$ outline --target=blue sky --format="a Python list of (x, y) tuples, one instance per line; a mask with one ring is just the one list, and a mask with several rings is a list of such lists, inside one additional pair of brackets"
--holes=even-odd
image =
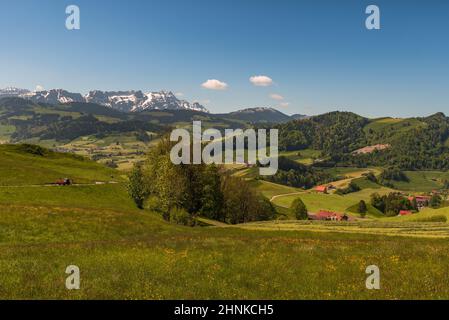
[[(170, 90), (182, 94), (186, 100), (203, 102), (212, 112), (226, 112), (246, 107), (273, 106), (286, 113), (317, 114), (338, 109), (356, 112), (366, 116), (419, 116), (449, 109), (449, 1), (442, 0), (424, 1), (358, 1), (354, 0), (328, 1), (246, 0), (170, 0), (142, 1), (71, 0), (13, 1), (0, 0), (0, 87), (14, 86), (32, 89), (39, 85), (45, 88), (63, 88), (70, 91), (86, 93), (91, 89), (114, 90), (140, 89), (144, 91)], [(81, 30), (68, 31), (65, 27), (65, 7), (71, 4), (77, 4), (81, 11)], [(377, 4), (381, 11), (381, 30), (366, 30), (365, 25), (365, 9), (370, 4)], [(209, 79), (217, 79), (228, 84), (227, 90), (207, 90), (200, 85)], [(273, 85), (265, 87), (254, 86), (248, 78), (263, 74), (273, 79)], [(271, 99), (272, 94), (281, 95), (283, 100)]]

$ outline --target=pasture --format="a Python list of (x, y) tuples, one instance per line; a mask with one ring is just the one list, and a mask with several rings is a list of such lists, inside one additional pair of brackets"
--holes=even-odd
[[(75, 156), (56, 154), (36, 155), (15, 147), (0, 146), (0, 162), (16, 170), (22, 165), (24, 176), (4, 170), (0, 172), (3, 185), (0, 189), (0, 299), (418, 299), (449, 299), (449, 278), (447, 274), (449, 251), (446, 238), (449, 232), (447, 223), (421, 223), (394, 220), (376, 221), (372, 219), (345, 224), (315, 223), (292, 221), (272, 221), (233, 226), (185, 227), (168, 223), (158, 214), (149, 210), (138, 210), (127, 194), (123, 179), (111, 184), (58, 187), (42, 185), (56, 175), (75, 176), (88, 182), (106, 179), (111, 175), (118, 176), (117, 171)], [(332, 205), (345, 209), (368, 195), (375, 189), (367, 189), (344, 196), (315, 194), (262, 181), (253, 181), (254, 186), (266, 196), (272, 198), (275, 205), (287, 205), (299, 194), (312, 209)], [(81, 289), (70, 291), (65, 289), (66, 269), (67, 265), (78, 265), (81, 273)], [(381, 290), (366, 290), (366, 267), (373, 264), (378, 265), (381, 271)], [(446, 210), (434, 210), (438, 215), (449, 214)], [(375, 191), (387, 192), (387, 188)], [(35, 175), (33, 168), (39, 168)]]

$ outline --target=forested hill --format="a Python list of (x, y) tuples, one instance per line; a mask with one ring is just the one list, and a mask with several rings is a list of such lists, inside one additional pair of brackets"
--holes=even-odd
[(280, 131), (280, 139), (279, 143), (282, 150), (294, 150), (308, 148), (323, 150), (327, 153), (331, 154), (339, 152), (347, 153), (355, 149), (364, 144), (365, 138), (363, 130), (364, 126), (368, 124), (369, 120), (353, 113), (347, 112), (337, 112), (339, 111), (304, 119), (296, 120), (276, 126)]
[[(299, 150), (308, 148), (322, 150), (331, 164), (343, 164), (363, 166), (369, 165), (396, 166), (403, 169), (449, 169), (449, 118), (442, 113), (438, 113), (428, 117), (420, 118), (399, 119), (393, 118), (368, 119), (349, 112), (333, 112), (305, 119), (293, 121), (276, 126), (280, 131), (280, 138), (279, 142), (281, 150)], [(368, 153), (354, 155), (353, 151), (368, 146), (382, 144), (388, 146), (383, 150), (378, 150)]]

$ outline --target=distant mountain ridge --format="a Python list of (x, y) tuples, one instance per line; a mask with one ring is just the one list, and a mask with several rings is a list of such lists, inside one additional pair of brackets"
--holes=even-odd
[(205, 112), (210, 112), (206, 108), (197, 102), (191, 103), (185, 100), (180, 100), (170, 91), (164, 91), (143, 93), (141, 90), (119, 91), (107, 91), (95, 90), (90, 92), (84, 96), (79, 93), (73, 93), (63, 89), (55, 89), (39, 91), (31, 91), (24, 89), (9, 87), (4, 89), (0, 89), (0, 98), (5, 97), (18, 97), (30, 100), (36, 103), (57, 104), (64, 104), (78, 102), (94, 103), (102, 105), (124, 112), (137, 112), (147, 110), (191, 110)]
[[(22, 98), (40, 104), (44, 104), (57, 105), (62, 104), (85, 103), (92, 105), (101, 105), (120, 112), (131, 113), (146, 111), (170, 110), (172, 111), (183, 110), (210, 113), (204, 106), (197, 102), (191, 103), (185, 100), (178, 99), (175, 94), (170, 91), (149, 92), (145, 93), (140, 90), (116, 91), (109, 91), (93, 90), (85, 95), (79, 93), (75, 93), (62, 89), (56, 89), (36, 91), (11, 87), (3, 89), (0, 89), (0, 98)], [(243, 121), (253, 123), (282, 123), (290, 121), (293, 119), (305, 118), (308, 116), (298, 115), (289, 116), (271, 107), (256, 107), (252, 108), (246, 108), (228, 113), (218, 114), (214, 116), (235, 120)]]
[(219, 115), (227, 118), (255, 123), (265, 122), (268, 123), (281, 123), (289, 121), (293, 119), (289, 116), (273, 108), (269, 107), (257, 107), (253, 108), (247, 108), (225, 114)]

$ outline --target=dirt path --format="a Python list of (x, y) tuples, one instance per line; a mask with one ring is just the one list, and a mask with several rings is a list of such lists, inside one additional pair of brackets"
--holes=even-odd
[(195, 219), (201, 222), (212, 226), (219, 227), (231, 227), (231, 225), (221, 222), (214, 220), (209, 219), (201, 217), (199, 217)]
[(276, 199), (280, 197), (295, 195), (303, 194), (307, 192), (305, 191), (299, 191), (301, 192), (296, 192), (292, 193), (282, 194), (273, 196), (270, 200), (270, 202), (272, 202)]

